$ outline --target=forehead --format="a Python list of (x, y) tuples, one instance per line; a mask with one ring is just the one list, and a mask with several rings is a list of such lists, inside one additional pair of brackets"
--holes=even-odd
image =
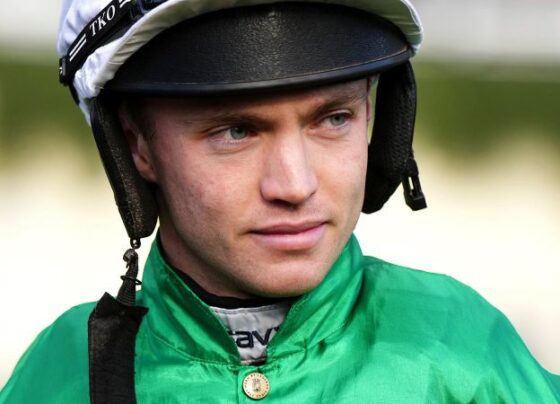
[(215, 113), (226, 110), (237, 110), (274, 107), (283, 104), (304, 104), (312, 106), (332, 102), (343, 103), (366, 99), (369, 92), (369, 79), (360, 79), (353, 81), (303, 89), (278, 91), (263, 93), (205, 97), (151, 97), (146, 99), (146, 104), (148, 111), (162, 111), (173, 112), (188, 111), (196, 115), (203, 115)]

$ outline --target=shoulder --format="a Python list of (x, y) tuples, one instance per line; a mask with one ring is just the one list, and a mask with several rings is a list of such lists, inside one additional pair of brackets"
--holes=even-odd
[(453, 311), (466, 311), (495, 316), (501, 316), (500, 312), (490, 304), (472, 288), (447, 275), (409, 268), (387, 262), (374, 257), (364, 257), (363, 263), (364, 277), (364, 287), (374, 289), (379, 293), (383, 293), (384, 297), (399, 304), (412, 304), (416, 307), (415, 311), (423, 309), (434, 309), (434, 303), (445, 304), (441, 307), (437, 307), (438, 310)]
[(393, 333), (401, 334), (401, 337), (414, 337), (412, 341), (420, 341), (429, 346), (434, 342), (440, 347), (444, 347), (455, 355), (477, 356), (478, 361), (484, 360), (496, 339), (496, 328), (509, 323), (503, 314), (473, 289), (449, 276), (409, 268), (393, 264), (371, 257), (365, 257), (363, 266), (364, 272), (364, 293), (370, 309), (374, 311), (380, 324), (393, 337)]
[(46, 342), (57, 343), (63, 336), (66, 347), (68, 343), (82, 341), (85, 336), (87, 343), (87, 324), (89, 317), (95, 306), (96, 302), (92, 302), (88, 303), (85, 303), (72, 307), (61, 315), (48, 327), (39, 335), (36, 342), (43, 340)]
[(472, 345), (476, 346), (478, 354), (485, 355), (485, 350), (495, 339), (496, 329), (510, 323), (502, 313), (472, 288), (447, 275), (413, 269), (389, 263), (373, 257), (364, 257), (363, 267), (364, 271), (364, 291), (368, 291), (368, 304), (375, 308), (376, 313), (391, 324), (396, 324), (402, 332), (408, 331), (452, 345), (454, 349), (463, 348), (471, 355), (474, 353)]
[(88, 368), (87, 325), (89, 316), (96, 303), (86, 303), (72, 308), (65, 312), (48, 327), (42, 331), (20, 359), (5, 387), (0, 393), (0, 403), (55, 402), (79, 402), (75, 399), (83, 400), (88, 398)]
[(546, 372), (535, 360), (510, 322), (501, 312), (470, 287), (449, 276), (412, 269), (393, 264), (371, 257), (364, 257), (363, 265), (364, 275), (363, 294), (370, 313), (378, 327), (378, 340), (389, 345), (397, 345), (398, 353), (414, 357), (418, 361), (423, 361), (443, 380), (447, 380), (449, 386), (468, 385), (467, 380), (472, 382), (472, 397), (483, 399), (501, 397), (508, 402), (515, 397), (532, 402), (537, 397), (560, 401), (560, 379)]

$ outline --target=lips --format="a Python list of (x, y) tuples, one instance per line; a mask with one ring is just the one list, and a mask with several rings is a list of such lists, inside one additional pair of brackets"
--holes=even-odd
[(281, 223), (275, 224), (251, 231), (249, 234), (254, 238), (257, 243), (265, 247), (285, 251), (297, 251), (308, 250), (316, 246), (322, 238), (326, 229), (326, 222), (316, 221), (311, 221), (300, 223)]

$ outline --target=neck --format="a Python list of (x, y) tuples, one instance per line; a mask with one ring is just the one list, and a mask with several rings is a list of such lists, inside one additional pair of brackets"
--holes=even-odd
[(294, 298), (280, 298), (260, 297), (242, 298), (227, 296), (222, 296), (211, 293), (207, 291), (188, 275), (184, 272), (176, 268), (173, 268), (178, 275), (193, 292), (205, 303), (209, 306), (226, 309), (251, 308), (260, 307), (285, 302), (290, 302), (294, 300)]

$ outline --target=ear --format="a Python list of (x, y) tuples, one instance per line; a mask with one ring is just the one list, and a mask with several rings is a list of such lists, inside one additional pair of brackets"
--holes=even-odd
[(366, 82), (367, 88), (367, 95), (368, 93), (367, 102), (367, 108), (366, 112), (367, 116), (367, 121), (368, 125), (370, 125), (373, 118), (372, 113), (373, 113), (372, 108), (372, 95), (373, 97), (372, 89), (377, 86), (377, 83), (379, 79), (379, 74), (377, 74), (367, 78)]
[(155, 183), (158, 181), (154, 167), (152, 154), (149, 142), (147, 140), (147, 135), (143, 133), (136, 123), (132, 121), (129, 114), (121, 107), (118, 108), (118, 116), (121, 126), (129, 147), (136, 168), (144, 180)]

